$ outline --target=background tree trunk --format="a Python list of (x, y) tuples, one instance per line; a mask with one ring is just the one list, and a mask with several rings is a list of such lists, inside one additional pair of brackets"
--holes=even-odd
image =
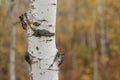
[(91, 34), (91, 42), (92, 40), (91, 45), (92, 49), (92, 53), (94, 53), (94, 69), (93, 80), (98, 80), (98, 76), (97, 78), (98, 74), (98, 56), (96, 44), (95, 32), (95, 28), (96, 16), (96, 12), (94, 10), (93, 15), (93, 21), (92, 19), (93, 23), (92, 21)]
[(26, 13), (20, 16), (21, 22), (23, 26), (24, 29), (27, 30), (28, 46), (28, 50), (27, 50), (25, 55), (25, 59), (28, 63), (30, 67), (30, 74), (31, 80), (58, 80), (59, 65), (61, 64), (63, 56), (63, 54), (56, 49), (55, 38), (55, 32), (56, 14), (56, 10), (57, 0), (32, 0), (30, 6), (30, 8), (27, 14)]
[(98, 6), (97, 9), (99, 15), (100, 29), (100, 50), (102, 58), (101, 57), (102, 69), (102, 78), (105, 79), (105, 73), (106, 61), (105, 63), (104, 56), (106, 55), (107, 51), (106, 44), (106, 40), (105, 27), (105, 16), (104, 11), (105, 1), (96, 0)]
[(102, 1), (98, 0), (96, 0), (97, 4), (98, 4), (98, 8), (97, 8), (99, 16), (100, 28), (100, 37), (101, 37), (100, 41), (101, 49), (100, 47), (101, 51), (100, 49), (102, 55), (106, 53), (106, 45), (105, 32), (105, 22), (103, 10), (105, 9), (103, 9), (104, 7), (104, 3)]
[(9, 16), (11, 27), (10, 25), (11, 29), (11, 39), (10, 52), (10, 80), (15, 80), (15, 49), (16, 35), (14, 23), (14, 16), (13, 15), (15, 14), (13, 14), (15, 2), (12, 0), (9, 1), (10, 5), (9, 12)]

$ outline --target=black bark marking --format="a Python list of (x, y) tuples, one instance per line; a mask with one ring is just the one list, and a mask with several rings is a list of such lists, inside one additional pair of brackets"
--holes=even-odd
[[(24, 30), (27, 30), (27, 25), (31, 27), (32, 22), (28, 19), (27, 13), (25, 13), (23, 14), (19, 17), (21, 21), (22, 26)], [(29, 27), (28, 26), (28, 28), (29, 28)]]
[(56, 5), (56, 3), (51, 3), (51, 5)]
[(34, 63), (39, 62), (37, 61), (33, 61), (34, 58), (38, 59), (39, 61), (42, 60), (44, 59), (38, 58), (32, 55), (28, 52), (26, 52), (25, 57), (25, 59), (30, 65)]
[(33, 6), (35, 5), (31, 5), (31, 9), (37, 9)]
[(20, 17), (19, 15), (20, 22), (21, 20), (22, 28), (25, 30), (27, 30), (27, 23), (25, 21), (25, 17), (23, 13)]
[(50, 40), (46, 40), (46, 42), (49, 42), (53, 40), (51, 38)]
[(33, 64), (38, 63), (38, 61), (34, 61), (34, 62), (31, 63)]
[(40, 72), (40, 76), (41, 75), (45, 74), (45, 72)]
[(49, 22), (45, 19), (41, 19), (43, 20), (39, 20), (37, 21), (44, 22)]
[(47, 25), (50, 27), (52, 27), (52, 25)]
[(34, 22), (33, 25), (37, 27), (40, 26), (40, 23), (36, 22)]
[(37, 45), (36, 50), (39, 50), (39, 47)]
[(31, 67), (32, 62), (33, 60), (33, 56), (31, 56), (29, 52), (26, 52), (24, 57), (26, 61), (29, 65), (30, 67), (30, 72), (32, 68)]
[(39, 74), (42, 75), (42, 73)]
[(29, 52), (26, 52), (24, 57), (27, 63), (31, 66), (32, 60), (31, 56), (30, 56)]
[(38, 29), (34, 31), (33, 36), (39, 37), (43, 36), (48, 37), (54, 36), (54, 33), (52, 33), (44, 29), (42, 30)]

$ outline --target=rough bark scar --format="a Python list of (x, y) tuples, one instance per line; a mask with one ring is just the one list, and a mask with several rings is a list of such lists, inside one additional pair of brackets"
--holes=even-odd
[(56, 53), (56, 54), (52, 64), (50, 65), (49, 69), (49, 71), (51, 67), (52, 67), (55, 63), (58, 68), (63, 62), (64, 54), (65, 53), (63, 53), (59, 51)]
[(20, 15), (22, 16), (19, 16), (22, 26), (24, 30), (27, 30), (27, 23), (26, 25), (24, 14)]
[(26, 52), (25, 56), (24, 56), (26, 61), (26, 63), (27, 61), (30, 66), (32, 62), (32, 56), (28, 53), (30, 52)]
[(24, 30), (27, 30), (27, 25), (31, 27), (32, 22), (28, 19), (27, 14), (28, 13), (26, 13), (22, 14), (21, 16), (19, 16), (22, 26)]
[(40, 30), (41, 29), (38, 29), (34, 31), (33, 36), (39, 37), (46, 36), (44, 37), (49, 37), (54, 36), (54, 33), (52, 33), (44, 29)]
[[(36, 58), (36, 57), (32, 55), (27, 51), (25, 55), (25, 59), (31, 67), (31, 64), (37, 63), (37, 62), (41, 60), (42, 60), (44, 59)], [(38, 61), (34, 61), (33, 60), (35, 57)]]

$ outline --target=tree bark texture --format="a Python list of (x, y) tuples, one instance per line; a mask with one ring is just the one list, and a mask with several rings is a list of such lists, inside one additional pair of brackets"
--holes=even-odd
[(21, 21), (24, 30), (25, 29), (27, 31), (28, 47), (28, 48), (25, 55), (25, 59), (28, 63), (30, 67), (29, 73), (30, 73), (31, 80), (58, 80), (58, 77), (59, 67), (62, 62), (63, 58), (63, 53), (59, 52), (56, 48), (55, 37), (55, 30), (56, 16), (56, 12), (57, 0), (31, 0), (29, 11), (27, 13), (23, 14), (19, 17)]

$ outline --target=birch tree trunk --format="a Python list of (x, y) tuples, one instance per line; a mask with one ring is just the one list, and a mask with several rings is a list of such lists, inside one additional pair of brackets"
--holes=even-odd
[(58, 80), (58, 77), (59, 67), (62, 62), (63, 58), (63, 54), (56, 49), (55, 38), (55, 30), (56, 16), (56, 12), (57, 0), (31, 0), (30, 7), (28, 13), (26, 13), (22, 15), (19, 17), (21, 21), (24, 30), (25, 29), (27, 32), (28, 44), (28, 48), (25, 55), (25, 59), (28, 63), (30, 67), (29, 71), (31, 79), (32, 80)]
[(101, 36), (100, 41), (100, 49), (102, 57), (101, 61), (102, 63), (103, 68), (102, 69), (102, 78), (105, 79), (105, 71), (106, 63), (104, 59), (103, 59), (106, 53), (107, 53), (106, 49), (107, 51), (106, 45), (105, 32), (105, 18), (103, 10), (104, 12), (104, 8), (105, 0), (101, 1), (102, 0), (96, 0), (97, 4), (98, 4), (98, 8), (97, 8), (99, 16), (100, 26), (100, 38)]
[(10, 6), (9, 12), (9, 16), (11, 27), (10, 25), (11, 29), (11, 39), (10, 52), (10, 70), (9, 68), (10, 72), (10, 80), (15, 80), (15, 49), (16, 35), (14, 23), (14, 18), (13, 14), (14, 6), (15, 4), (13, 0), (9, 0)]
[(105, 20), (104, 17), (103, 8), (104, 6), (102, 1), (98, 0), (96, 0), (97, 4), (98, 4), (98, 8), (97, 8), (99, 16), (100, 26), (101, 35), (100, 33), (101, 37), (100, 41), (101, 49), (101, 54), (105, 54), (106, 52), (106, 47), (105, 43), (106, 45), (105, 34), (105, 22), (104, 24)]

